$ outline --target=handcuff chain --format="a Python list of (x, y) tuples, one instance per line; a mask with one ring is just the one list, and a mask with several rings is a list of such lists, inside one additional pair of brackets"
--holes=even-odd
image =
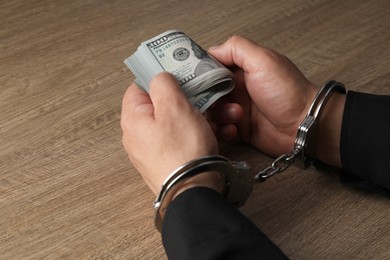
[(297, 148), (292, 151), (292, 152), (284, 154), (283, 154), (274, 160), (272, 164), (263, 170), (259, 172), (255, 175), (254, 180), (257, 182), (262, 182), (271, 177), (277, 174), (286, 170), (291, 164), (299, 153), (301, 149)]
[(303, 122), (299, 125), (297, 135), (294, 144), (294, 149), (291, 153), (284, 154), (277, 158), (270, 166), (256, 174), (254, 178), (255, 182), (263, 182), (268, 178), (286, 170), (294, 160), (298, 166), (303, 169), (307, 168), (310, 164), (311, 160), (307, 155), (308, 151), (312, 153), (311, 155), (315, 157), (315, 146), (316, 130), (316, 123), (322, 111), (333, 91), (336, 91), (345, 95), (346, 91), (344, 85), (338, 81), (331, 80), (324, 85), (316, 95)]

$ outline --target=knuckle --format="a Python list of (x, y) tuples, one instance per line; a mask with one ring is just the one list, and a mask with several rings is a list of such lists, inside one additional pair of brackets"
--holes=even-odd
[(246, 39), (242, 36), (238, 35), (234, 35), (232, 36), (227, 40), (233, 45), (239, 45)]

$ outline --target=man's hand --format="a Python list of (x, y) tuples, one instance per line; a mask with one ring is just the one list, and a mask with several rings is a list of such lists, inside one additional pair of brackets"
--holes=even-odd
[[(193, 108), (182, 92), (175, 78), (168, 73), (161, 73), (154, 78), (151, 83), (150, 96), (133, 84), (129, 87), (124, 96), (122, 106), (121, 126), (123, 131), (123, 144), (130, 160), (154, 193), (158, 193), (163, 182), (169, 174), (182, 164), (201, 156), (218, 154), (218, 148), (217, 141), (207, 121), (199, 111)], [(184, 186), (188, 188), (192, 186), (207, 186), (213, 188), (214, 183), (219, 189), (218, 176), (211, 174), (191, 178)]]
[[(275, 157), (288, 152), (292, 151), (299, 124), (303, 121), (317, 91), (316, 87), (312, 84), (288, 58), (274, 51), (262, 47), (243, 37), (234, 36), (220, 46), (209, 48), (209, 53), (234, 72), (236, 79), (236, 87), (228, 96), (217, 103), (209, 114), (211, 118), (217, 125), (217, 133), (225, 139), (235, 139), (239, 138), (268, 154)], [(318, 137), (320, 141), (317, 153), (320, 159), (328, 163), (339, 166), (339, 155), (338, 144), (343, 106), (343, 98), (337, 97), (330, 100), (319, 125), (320, 131)], [(329, 152), (335, 155), (331, 158), (326, 158)], [(332, 118), (326, 117), (332, 114), (336, 115)], [(327, 123), (326, 118), (332, 121)], [(329, 112), (329, 108), (335, 111)]]

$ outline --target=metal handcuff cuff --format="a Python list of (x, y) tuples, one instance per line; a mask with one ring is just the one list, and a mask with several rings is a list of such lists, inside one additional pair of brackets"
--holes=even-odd
[(253, 176), (251, 169), (245, 161), (231, 161), (225, 157), (219, 155), (202, 157), (189, 162), (176, 169), (163, 183), (161, 190), (154, 203), (155, 215), (155, 223), (157, 230), (161, 232), (162, 222), (167, 208), (174, 196), (176, 192), (184, 181), (196, 175), (211, 171), (215, 171), (224, 175), (225, 184), (223, 192), (223, 196), (230, 202), (237, 207), (242, 206), (252, 192), (254, 182), (262, 182), (275, 175), (286, 170), (293, 162), (300, 168), (305, 169), (310, 165), (311, 159), (307, 154), (315, 155), (316, 146), (315, 143), (317, 131), (316, 126), (323, 109), (334, 90), (345, 95), (346, 91), (343, 84), (332, 80), (325, 84), (316, 95), (305, 118), (298, 128), (293, 151), (282, 155), (275, 159), (271, 165)]

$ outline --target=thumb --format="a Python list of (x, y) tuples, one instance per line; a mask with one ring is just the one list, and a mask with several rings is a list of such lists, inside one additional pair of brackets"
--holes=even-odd
[(162, 72), (153, 78), (150, 85), (150, 97), (152, 101), (154, 108), (155, 112), (155, 116), (161, 113), (169, 113), (181, 111), (186, 108), (192, 107), (188, 100), (181, 89), (177, 81), (172, 74), (166, 72)]
[(218, 46), (212, 47), (208, 50), (210, 54), (220, 61), (222, 63), (227, 66), (237, 66), (244, 70), (248, 72), (257, 68), (252, 68), (261, 64), (263, 59), (267, 56), (267, 49), (260, 46), (254, 42), (244, 37), (240, 36), (233, 36), (222, 44)]

